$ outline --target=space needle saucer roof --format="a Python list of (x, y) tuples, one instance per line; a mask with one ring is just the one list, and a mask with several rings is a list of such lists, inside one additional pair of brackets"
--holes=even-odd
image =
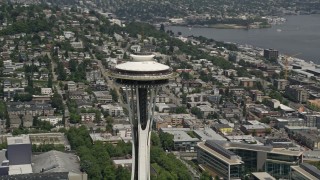
[(173, 75), (172, 70), (169, 66), (159, 63), (154, 60), (154, 55), (135, 55), (131, 54), (130, 56), (132, 57), (132, 61), (117, 65), (113, 71), (111, 71), (111, 76), (117, 79), (133, 80), (138, 81), (144, 81), (161, 80), (168, 79), (172, 78)]

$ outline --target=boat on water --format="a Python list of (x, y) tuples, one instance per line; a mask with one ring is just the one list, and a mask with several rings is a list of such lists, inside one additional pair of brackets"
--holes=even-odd
[(282, 30), (281, 29), (277, 29), (277, 32), (281, 32)]

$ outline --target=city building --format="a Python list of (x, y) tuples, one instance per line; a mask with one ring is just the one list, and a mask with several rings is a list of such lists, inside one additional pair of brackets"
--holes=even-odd
[(25, 92), (25, 89), (23, 88), (18, 88), (4, 87), (3, 90), (3, 97), (5, 101), (12, 101), (15, 95), (21, 93)]
[(132, 137), (132, 133), (131, 126), (130, 124), (114, 124), (112, 128), (113, 132), (114, 137), (115, 136), (118, 136), (122, 138)]
[(170, 103), (171, 101), (169, 97), (170, 96), (164, 95), (166, 94), (162, 94), (158, 96), (157, 95), (156, 102), (159, 103)]
[(252, 180), (277, 180), (269, 174), (270, 173), (262, 172), (253, 172), (251, 178), (252, 176)]
[(275, 178), (282, 178), (289, 179), (290, 175), (290, 166), (298, 165), (302, 163), (302, 151), (292, 150), (284, 148), (275, 148), (271, 146), (267, 146), (254, 144), (248, 144), (235, 142), (221, 141), (207, 141), (204, 143), (202, 142), (198, 143), (198, 160), (200, 165), (205, 164), (211, 170), (218, 175), (226, 179), (238, 178), (241, 177), (241, 172), (247, 170), (255, 172), (256, 171), (264, 171), (268, 173)]
[[(125, 142), (128, 142), (128, 139), (124, 139), (118, 136), (113, 136), (112, 134), (108, 133), (90, 133), (90, 137), (93, 143), (95, 143), (97, 141), (105, 143), (109, 143), (115, 145), (117, 145), (119, 141), (123, 141), (122, 140)], [(131, 140), (130, 138), (129, 141)]]
[(308, 130), (310, 131), (306, 131), (300, 130), (302, 131), (295, 131), (293, 135), (292, 136), (294, 139), (304, 145), (313, 150), (319, 150), (320, 148), (320, 133), (318, 131), (314, 131)]
[(196, 94), (191, 94), (187, 95), (187, 102), (202, 102), (207, 101), (207, 96), (209, 95), (202, 93), (198, 93)]
[(158, 129), (158, 130), (162, 128), (173, 127), (183, 127), (184, 123), (189, 120), (193, 120), (197, 119), (193, 116), (189, 114), (170, 114), (162, 115), (163, 114), (155, 116), (156, 129)]
[(254, 87), (256, 85), (257, 79), (245, 77), (240, 77), (238, 78), (237, 78), (239, 82), (239, 85), (243, 87)]
[(11, 175), (28, 174), (32, 173), (31, 158), (32, 154), (31, 147), (31, 143), (28, 135), (24, 135), (20, 136), (12, 137), (7, 137), (7, 149), (4, 149), (0, 151), (1, 166), (0, 167), (0, 179), (6, 175)]
[(90, 82), (98, 80), (100, 80), (102, 77), (100, 70), (91, 70), (93, 71), (86, 72), (86, 80)]
[(7, 109), (9, 116), (12, 115), (25, 115), (29, 114), (33, 116), (37, 116), (35, 115), (42, 116), (53, 116), (54, 112), (54, 108), (51, 107), (51, 104), (45, 103), (26, 102), (8, 102), (7, 105)]
[(98, 102), (99, 103), (103, 103), (103, 104), (107, 103), (111, 103), (112, 101), (112, 97), (109, 92), (110, 91), (94, 91), (94, 93), (93, 91), (94, 95), (96, 98)]
[(263, 98), (262, 99), (263, 95), (263, 92), (258, 90), (251, 90), (250, 92), (251, 98), (252, 96), (252, 101), (255, 102), (262, 102)]
[(278, 109), (276, 108), (280, 107), (281, 102), (279, 100), (275, 99), (267, 99), (266, 101), (266, 105), (274, 109)]
[(80, 113), (81, 118), (81, 122), (91, 122), (95, 121), (96, 117), (96, 114), (94, 113)]
[(293, 180), (313, 180), (320, 179), (320, 170), (316, 168), (317, 167), (311, 165), (307, 163), (303, 163), (298, 166), (291, 166), (290, 179)]
[(76, 91), (77, 90), (77, 86), (75, 82), (73, 81), (68, 81), (67, 83), (68, 91)]
[(264, 49), (264, 53), (263, 54), (266, 59), (271, 60), (271, 59), (276, 60), (278, 59), (279, 54), (278, 50), (270, 49)]
[(51, 179), (53, 178), (75, 180), (87, 180), (87, 173), (81, 172), (80, 167), (79, 157), (72, 153), (65, 153), (58, 151), (54, 150), (40, 154), (32, 155), (32, 149), (31, 144), (36, 145), (42, 144), (48, 140), (50, 144), (56, 144), (55, 141), (56, 136), (50, 136), (50, 134), (58, 134), (62, 135), (63, 142), (65, 139), (63, 133), (50, 133), (48, 134), (36, 134), (24, 135), (12, 137), (6, 137), (7, 141), (8, 148), (0, 151), (0, 157), (1, 161), (0, 170), (0, 179), (15, 179), (19, 180), (26, 179)]
[(21, 117), (20, 119), (19, 115), (13, 114), (9, 114), (10, 123), (10, 127), (13, 128), (19, 128), (21, 124)]
[(116, 160), (112, 160), (113, 164), (117, 167), (121, 167), (119, 166), (126, 168), (130, 168), (131, 170), (132, 163), (132, 159), (114, 159)]
[(114, 78), (116, 82), (122, 86), (125, 86), (125, 91), (128, 113), (129, 111), (129, 116), (132, 127), (132, 154), (133, 158), (132, 169), (132, 179), (137, 180), (143, 180), (150, 179), (150, 138), (154, 113), (157, 94), (159, 87), (169, 83), (169, 79), (173, 78), (172, 70), (169, 66), (158, 63), (154, 60), (154, 55), (137, 55), (131, 54), (132, 60), (128, 62), (117, 65), (114, 69), (110, 71), (110, 75)]
[(52, 93), (52, 88), (41, 88), (41, 94), (46, 95), (51, 95)]
[(31, 143), (30, 139), (28, 135), (21, 135), (23, 136), (12, 137), (8, 137), (7, 140), (8, 148), (8, 152), (7, 150), (8, 156), (9, 164), (12, 165), (31, 164), (31, 158), (32, 154), (31, 149)]
[(300, 86), (296, 85), (291, 85), (293, 86), (286, 86), (285, 90), (285, 94), (290, 100), (301, 103), (306, 103), (308, 99), (309, 95), (307, 90), (304, 88)]
[(302, 118), (305, 120), (305, 126), (308, 127), (318, 127), (316, 128), (320, 129), (320, 114), (306, 113), (301, 113), (300, 116)]
[(175, 112), (177, 107), (177, 105), (173, 104), (160, 103), (156, 103), (156, 111), (164, 113), (168, 113)]
[(241, 125), (240, 130), (246, 134), (252, 134), (254, 136), (263, 136), (271, 132), (271, 128), (270, 126), (263, 123), (258, 123), (254, 124), (246, 125)]
[(201, 167), (206, 170), (211, 174), (214, 174), (225, 179), (231, 180), (240, 179), (244, 170), (244, 163), (239, 156), (238, 156), (234, 153), (228, 150), (223, 148), (217, 144), (213, 141), (207, 141), (205, 142), (199, 142), (197, 146), (198, 148), (197, 155), (197, 159), (200, 167)]
[(195, 137), (192, 137), (187, 133), (193, 131), (189, 128), (161, 128), (160, 131), (171, 134), (174, 136), (173, 142), (174, 140), (174, 150), (178, 151), (189, 152), (195, 152), (196, 150), (197, 142), (201, 141), (199, 139)]
[(37, 104), (50, 103), (51, 101), (51, 95), (32, 95), (32, 101)]
[(32, 160), (33, 166), (32, 165), (33, 171), (34, 172), (38, 173), (55, 172), (71, 172), (79, 174), (83, 173), (80, 170), (80, 165), (79, 158), (74, 154), (70, 153), (66, 153), (54, 150), (52, 150), (41, 154), (33, 156)]
[(300, 118), (275, 118), (274, 120), (276, 124), (275, 127), (279, 129), (282, 128), (284, 128), (286, 126), (304, 126), (305, 124), (305, 120)]
[(124, 114), (123, 107), (117, 104), (113, 105), (115, 104), (107, 104), (105, 105), (101, 105), (101, 108), (111, 116), (114, 117), (124, 116)]
[(233, 131), (233, 127), (232, 127), (228, 124), (219, 124), (217, 123), (213, 125), (212, 128), (217, 131), (222, 133), (225, 134), (231, 133)]
[(273, 82), (273, 86), (276, 87), (277, 90), (284, 91), (286, 86), (288, 85), (288, 81), (285, 79), (275, 79)]
[(195, 133), (196, 137), (203, 141), (210, 140), (214, 140), (227, 141), (227, 139), (222, 136), (214, 131), (210, 128), (208, 127), (204, 127), (206, 128), (194, 130), (193, 132)]

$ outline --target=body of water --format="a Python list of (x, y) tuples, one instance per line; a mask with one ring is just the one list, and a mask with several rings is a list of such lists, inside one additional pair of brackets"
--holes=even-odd
[(279, 50), (280, 53), (284, 53), (290, 55), (301, 53), (300, 55), (296, 56), (297, 57), (308, 61), (312, 61), (320, 65), (320, 15), (301, 15), (299, 16), (290, 16), (286, 17), (287, 21), (283, 24), (279, 25), (275, 25), (271, 28), (261, 29), (251, 29), (247, 30), (241, 29), (225, 29), (203, 28), (192, 28), (177, 26), (170, 26), (166, 27), (166, 30), (171, 30), (176, 33), (181, 32), (183, 36), (187, 36), (191, 35), (198, 36), (202, 36), (216, 40), (221, 41), (228, 42), (232, 42), (240, 44), (245, 44), (252, 45), (257, 47), (266, 48), (271, 48)]

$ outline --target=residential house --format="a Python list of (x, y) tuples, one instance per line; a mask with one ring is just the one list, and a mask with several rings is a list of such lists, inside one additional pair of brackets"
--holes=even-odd
[(22, 119), (23, 121), (23, 127), (29, 128), (30, 127), (33, 125), (33, 116), (29, 114), (25, 115), (24, 115)]
[(94, 113), (80, 113), (82, 123), (83, 122), (91, 122), (95, 121), (96, 117), (96, 114)]
[(122, 106), (121, 106), (117, 104), (108, 104), (106, 105), (101, 105), (101, 107), (104, 111), (108, 112), (109, 115), (113, 117), (115, 117), (124, 116), (124, 112)]
[(19, 128), (21, 124), (21, 120), (19, 116), (20, 115), (10, 114), (9, 115), (10, 123), (10, 127), (13, 128)]

